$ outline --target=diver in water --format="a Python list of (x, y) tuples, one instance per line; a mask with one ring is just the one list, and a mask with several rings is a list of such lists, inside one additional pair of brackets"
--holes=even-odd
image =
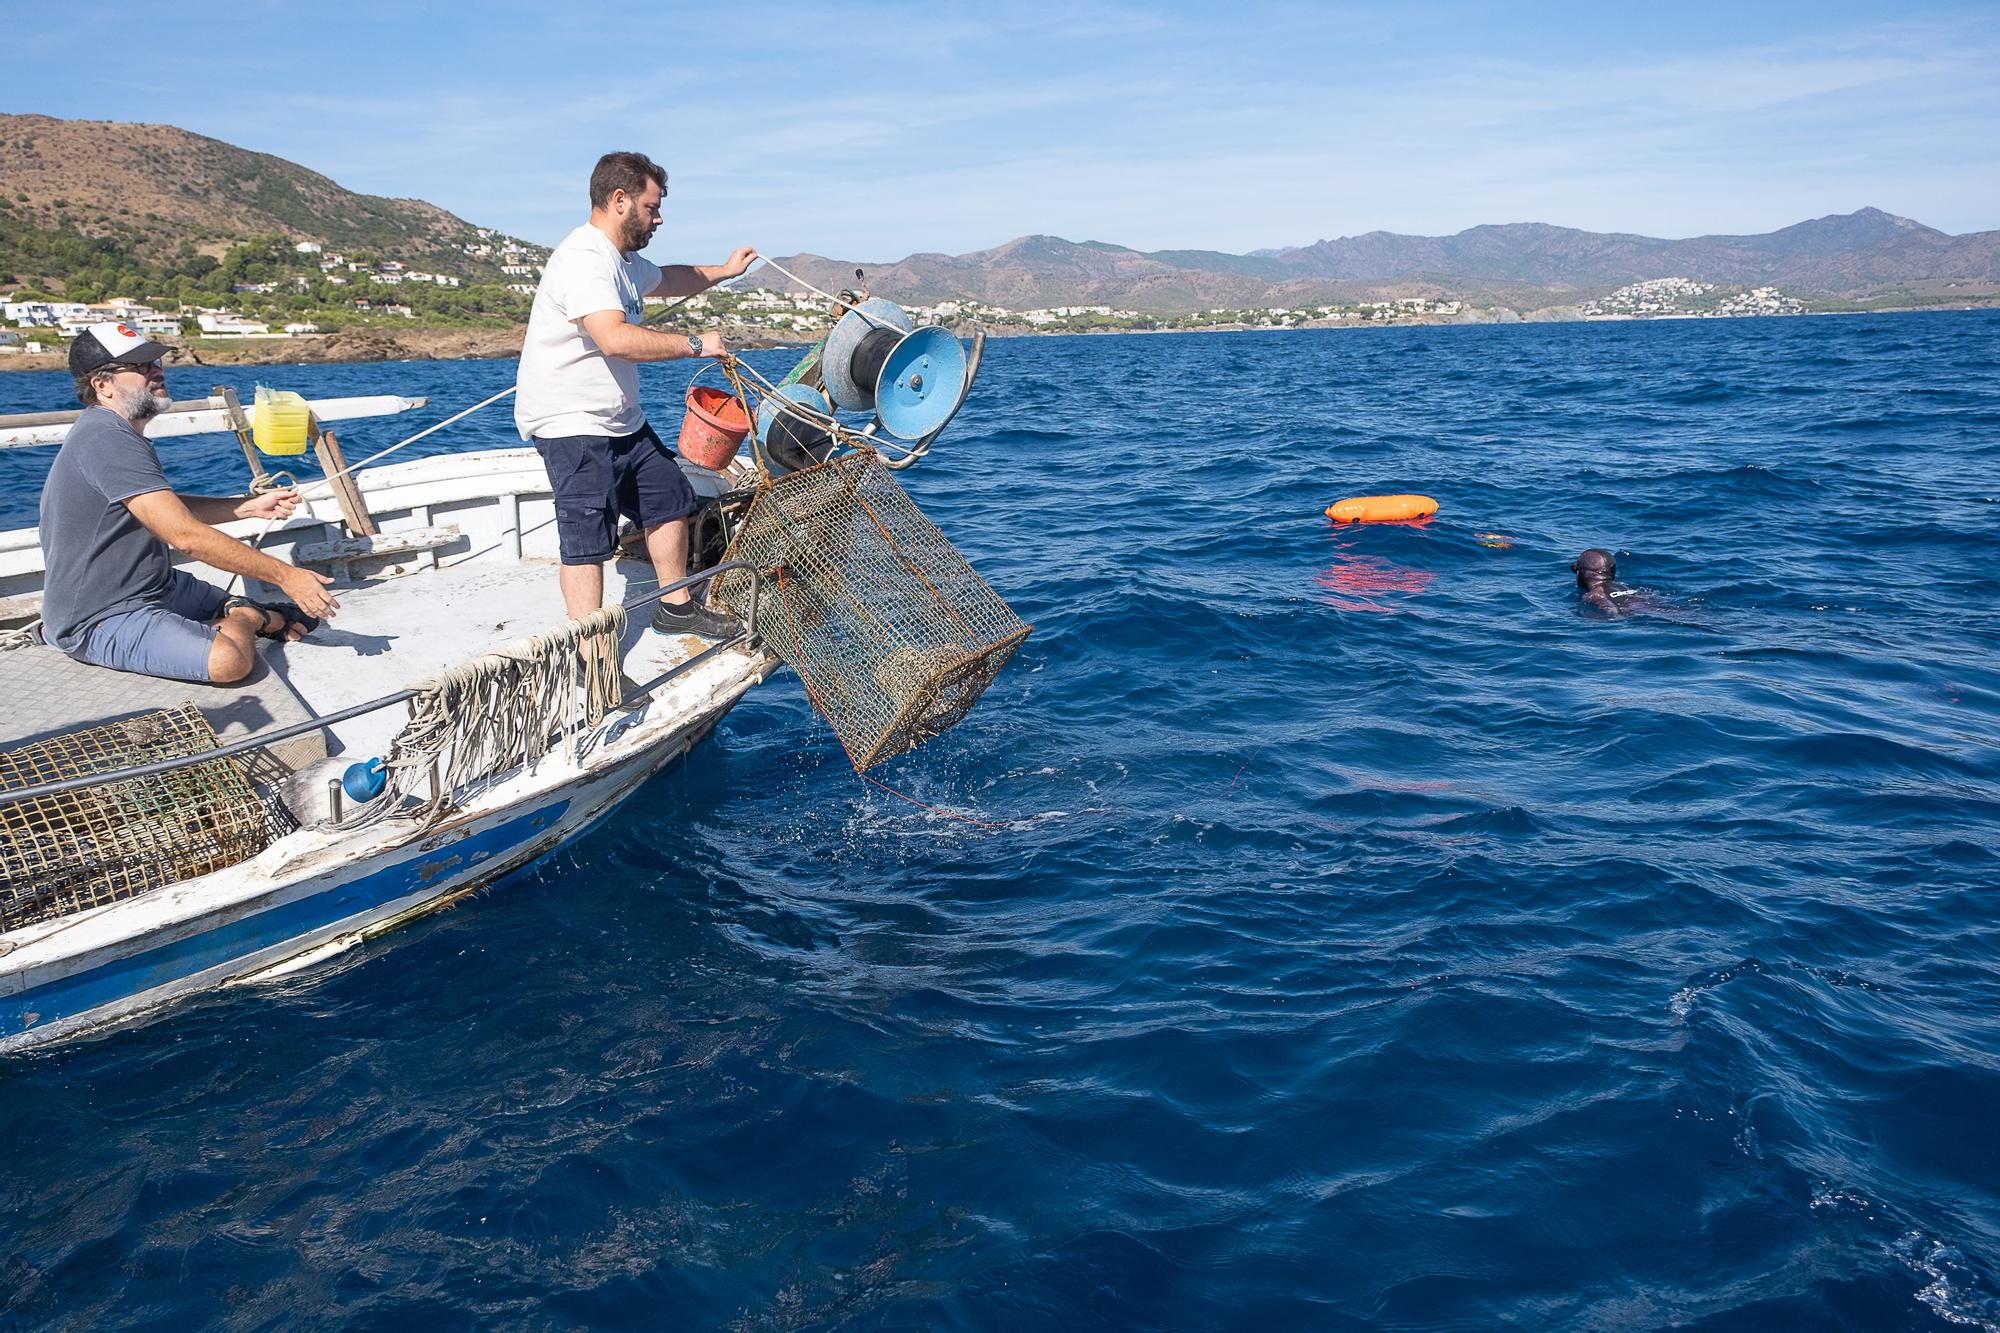
[(1629, 596), (1631, 590), (1617, 581), (1615, 559), (1610, 552), (1601, 548), (1590, 548), (1581, 553), (1570, 567), (1576, 577), (1580, 607), (1607, 617), (1617, 617), (1623, 614), (1618, 598)]

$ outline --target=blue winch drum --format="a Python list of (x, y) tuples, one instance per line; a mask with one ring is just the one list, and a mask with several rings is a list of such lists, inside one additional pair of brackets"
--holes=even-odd
[[(856, 358), (870, 334), (886, 329), (899, 335), (911, 332), (915, 327), (908, 314), (895, 304), (880, 297), (866, 300), (844, 314), (828, 336), (822, 356), (822, 375), (828, 394), (837, 408), (846, 411), (871, 411), (876, 405), (877, 375), (857, 376)], [(884, 341), (879, 337), (870, 344), (871, 362)]]
[(952, 416), (965, 392), (968, 363), (964, 347), (955, 336), (943, 328), (925, 327), (905, 335), (889, 352), (879, 373), (875, 409), (885, 431), (905, 440), (920, 440), (942, 427)]

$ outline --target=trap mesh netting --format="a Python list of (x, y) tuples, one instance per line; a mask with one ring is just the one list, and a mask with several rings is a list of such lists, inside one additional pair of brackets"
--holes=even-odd
[[(864, 451), (779, 478), (758, 493), (725, 558), (754, 564), (763, 576), (755, 610), (757, 630), (777, 655), (797, 672), (812, 702), (831, 724), (858, 772), (905, 752), (961, 719), (1031, 631), (916, 506), (874, 454)], [(753, 581), (747, 571), (730, 571), (715, 579), (711, 600), (738, 615), (750, 614)]]
[[(217, 759), (150, 776), (0, 804), (0, 930), (105, 904), (239, 863), (261, 852), (282, 829), (233, 759)], [(0, 753), (0, 790), (12, 790), (194, 754), (217, 747), (215, 732), (192, 703), (62, 735)]]

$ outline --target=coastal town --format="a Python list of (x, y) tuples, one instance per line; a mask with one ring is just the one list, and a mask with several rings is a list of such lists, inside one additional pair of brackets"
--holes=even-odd
[[(234, 284), (230, 304), (173, 303), (121, 294), (94, 301), (67, 301), (32, 292), (0, 293), (0, 357), (55, 353), (94, 321), (117, 320), (151, 336), (185, 338), (207, 346), (249, 341), (311, 339), (341, 328), (413, 325), (424, 313), (400, 294), (419, 288), (457, 289), (465, 278), (396, 260), (328, 251), (319, 242), (299, 241), (293, 251), (312, 272)], [(908, 307), (914, 319), (953, 328), (984, 328), (1017, 334), (1331, 328), (1414, 323), (1491, 322), (1521, 318), (1517, 312), (1475, 308), (1459, 297), (1421, 296), (1341, 304), (1223, 308), (1180, 314), (1141, 311), (1098, 304), (1061, 305), (1019, 310), (968, 298)], [(1579, 319), (1726, 318), (1801, 314), (1806, 303), (1771, 286), (1742, 290), (1673, 277), (1634, 283), (1555, 315)], [(670, 327), (722, 323), (777, 342), (809, 338), (823, 330), (826, 317), (822, 299), (755, 287), (716, 290), (683, 302), (663, 321)], [(498, 265), (519, 305), (503, 323), (518, 323), (534, 290), (548, 251), (483, 230), (464, 245), (469, 257)], [(277, 313), (285, 297), (344, 287), (339, 306), (289, 318)]]
[[(310, 239), (248, 238), (230, 249), (228, 260), (252, 253), (228, 288), (229, 300), (212, 303), (125, 293), (94, 300), (61, 299), (30, 288), (0, 291), (0, 355), (29, 356), (57, 351), (92, 323), (114, 319), (150, 336), (195, 339), (205, 344), (309, 338), (343, 328), (411, 322), (441, 314), (440, 303), (414, 294), (466, 288), (466, 275), (365, 252), (343, 253)], [(487, 228), (473, 228), (454, 245), (472, 273), (497, 271), (507, 281), (471, 289), (504, 291), (497, 310), (474, 309), (471, 319), (490, 316), (495, 323), (514, 324), (524, 319), (549, 250)]]
[(1678, 276), (1629, 284), (1601, 298), (1583, 303), (1578, 309), (1585, 319), (1716, 318), (1803, 314), (1804, 302), (1768, 285), (1745, 290), (1727, 289)]

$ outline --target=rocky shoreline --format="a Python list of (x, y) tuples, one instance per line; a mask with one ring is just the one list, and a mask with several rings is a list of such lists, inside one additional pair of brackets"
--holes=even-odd
[[(525, 328), (390, 328), (374, 326), (321, 335), (236, 339), (164, 338), (179, 352), (169, 364), (177, 370), (199, 365), (240, 366), (466, 359), (518, 358)], [(1418, 315), (1375, 321), (1310, 320), (1292, 327), (1304, 329), (1355, 329), (1466, 324), (1571, 322), (1630, 322), (1632, 316), (1584, 316), (1576, 306), (1554, 306), (1523, 313), (1502, 309), (1470, 311), (1454, 316)], [(982, 327), (991, 336), (1088, 336), (1097, 334), (1273, 331), (1260, 325), (1218, 324), (1196, 329), (1133, 329), (1051, 330), (1024, 324), (995, 324)], [(799, 344), (797, 335), (766, 329), (727, 328), (732, 348), (753, 350)], [(66, 369), (65, 351), (0, 356), (0, 371), (45, 371)], [(1807, 314), (1911, 313), (1962, 307), (1909, 306), (1860, 311), (1814, 311)], [(1973, 302), (1961, 308), (1986, 308), (1987, 302)], [(971, 329), (957, 329), (960, 336), (970, 336)]]
[[(178, 351), (168, 364), (180, 370), (193, 366), (244, 366), (466, 359), (498, 359), (519, 357), (524, 328), (426, 328), (392, 329), (375, 326), (332, 333), (281, 338), (210, 339), (162, 338)], [(0, 356), (0, 370), (41, 371), (66, 369), (66, 351)], [(751, 330), (730, 333), (732, 347), (753, 349), (779, 345), (780, 339)]]

